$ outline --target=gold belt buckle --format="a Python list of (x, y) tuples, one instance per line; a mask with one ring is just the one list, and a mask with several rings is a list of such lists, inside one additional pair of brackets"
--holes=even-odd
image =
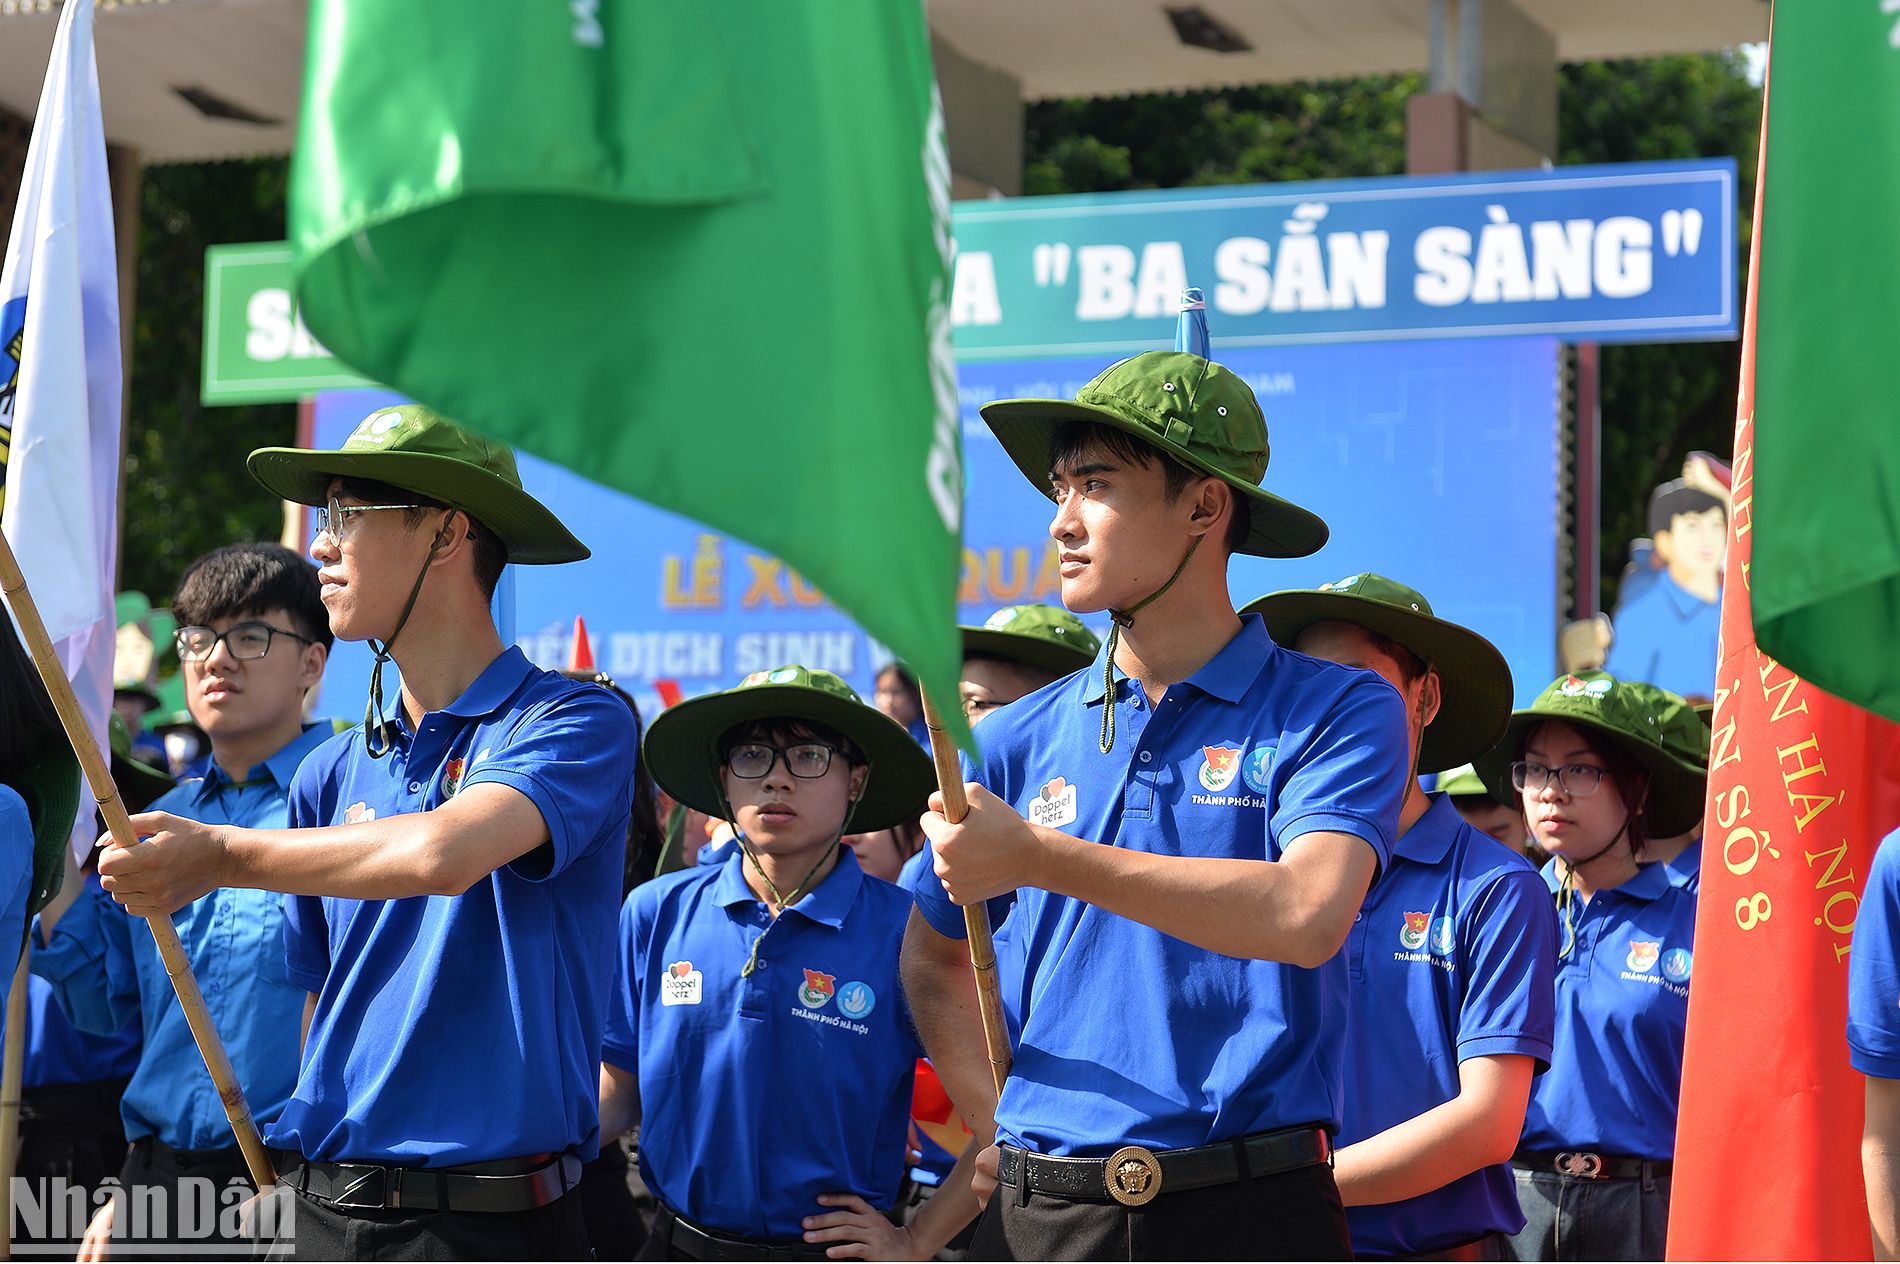
[(1104, 1178), (1109, 1196), (1123, 1206), (1141, 1206), (1153, 1200), (1161, 1190), (1162, 1172), (1157, 1156), (1145, 1147), (1132, 1145), (1122, 1147), (1109, 1156), (1105, 1163)]

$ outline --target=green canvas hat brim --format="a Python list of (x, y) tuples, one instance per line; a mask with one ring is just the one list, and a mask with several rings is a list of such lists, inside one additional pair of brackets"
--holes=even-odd
[(114, 782), (123, 790), (130, 792), (141, 801), (149, 802), (174, 788), (177, 782), (167, 773), (131, 756), (114, 752), (111, 756), (110, 770)]
[(1214, 468), (1184, 448), (1111, 410), (1073, 400), (1018, 399), (984, 403), (980, 413), (1010, 457), (1035, 487), (1046, 496), (1050, 494), (1049, 481), (1053, 431), (1061, 425), (1076, 421), (1107, 424), (1157, 448), (1190, 468), (1221, 479), (1246, 496), (1250, 502), (1248, 534), (1237, 552), (1264, 557), (1303, 557), (1317, 552), (1328, 540), (1329, 530), (1322, 518), (1300, 506)]
[(1707, 775), (1684, 764), (1658, 745), (1650, 744), (1592, 716), (1564, 711), (1532, 708), (1512, 712), (1501, 741), (1473, 764), (1494, 797), (1505, 803), (1521, 803), (1521, 794), (1511, 784), (1509, 767), (1519, 744), (1530, 729), (1547, 721), (1557, 721), (1587, 730), (1610, 741), (1647, 771), (1650, 779), (1645, 819), (1651, 837), (1670, 837), (1687, 832), (1704, 816)]
[(1487, 639), (1463, 627), (1425, 614), (1344, 593), (1292, 589), (1264, 596), (1244, 606), (1241, 614), (1262, 614), (1267, 630), (1277, 644), (1291, 648), (1302, 631), (1319, 622), (1338, 621), (1362, 625), (1403, 645), (1431, 663), (1441, 678), (1443, 698), (1438, 714), (1422, 733), (1419, 772), (1432, 773), (1472, 762), (1498, 742), (1510, 715), (1514, 684), (1507, 661)]
[(961, 626), (963, 652), (966, 658), (974, 654), (983, 654), (1022, 663), (1065, 676), (1093, 664), (1096, 654), (1030, 635), (983, 627)]
[(32, 883), (27, 909), (29, 919), (60, 891), (65, 871), (64, 853), (75, 825), (80, 799), (81, 775), (77, 759), (62, 738), (45, 753), (8, 772), (2, 780), (16, 791), (27, 804), (34, 835)]
[(278, 447), (253, 450), (247, 464), (253, 478), (276, 495), (292, 502), (315, 506), (323, 504), (332, 478), (352, 477), (384, 482), (465, 511), (502, 540), (510, 564), (554, 564), (587, 559), (591, 551), (568, 531), (558, 518), (532, 496), (484, 468), (454, 458), (428, 453), (373, 451), (355, 452)]
[(763, 685), (705, 695), (675, 704), (650, 722), (641, 753), (656, 782), (676, 800), (716, 818), (727, 811), (721, 790), (722, 737), (735, 727), (756, 720), (799, 719), (826, 725), (852, 740), (871, 762), (862, 795), (847, 822), (848, 833), (873, 832), (921, 815), (936, 785), (933, 761), (902, 726), (869, 707), (806, 685)]

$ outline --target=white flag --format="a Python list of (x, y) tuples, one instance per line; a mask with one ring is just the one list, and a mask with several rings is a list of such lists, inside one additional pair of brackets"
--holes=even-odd
[[(35, 121), (0, 282), (0, 446), (5, 448), (5, 499), (0, 521), (95, 737), (105, 751), (112, 694), (115, 640), (114, 595), (122, 376), (114, 231), (93, 42), (93, 0), (68, 0), (63, 8)], [(90, 825), (93, 807), (86, 797), (78, 820)]]

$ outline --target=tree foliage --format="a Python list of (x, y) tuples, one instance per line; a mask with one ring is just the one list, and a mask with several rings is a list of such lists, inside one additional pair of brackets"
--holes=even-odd
[[(1026, 138), (1026, 193), (1056, 193), (1394, 175), (1405, 171), (1405, 100), (1424, 86), (1415, 74), (1329, 82), (1275, 85), (1210, 92), (1041, 103), (1029, 108)], [(1563, 165), (1734, 156), (1740, 165), (1744, 200), (1753, 183), (1761, 100), (1739, 53), (1577, 63), (1560, 68), (1559, 159)], [(1677, 476), (1688, 452), (1702, 448), (1727, 456), (1732, 439), (1739, 356), (1736, 342), (1605, 347), (1602, 353), (1602, 598), (1608, 606), (1631, 538), (1644, 534), (1646, 498), (1654, 484)], [(1739, 207), (1741, 276), (1745, 269), (1751, 205)]]
[(281, 239), (285, 232), (286, 159), (147, 167), (141, 188), (136, 300), (125, 467), (120, 587), (146, 592), (156, 604), (168, 604), (183, 568), (200, 554), (227, 543), (278, 539), (282, 529), (281, 504), (247, 475), (244, 460), (253, 447), (292, 442), (296, 409), (290, 404), (207, 408), (199, 402), (203, 345), (205, 249), (212, 244)]

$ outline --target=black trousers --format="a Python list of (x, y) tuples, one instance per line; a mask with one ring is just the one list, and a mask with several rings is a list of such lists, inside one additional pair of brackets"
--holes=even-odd
[(427, 1212), (375, 1209), (340, 1209), (280, 1186), (271, 1195), (289, 1206), (278, 1213), (279, 1233), (264, 1247), (263, 1258), (274, 1260), (462, 1261), (467, 1260), (585, 1260), (591, 1258), (581, 1197), (576, 1190), (543, 1207), (517, 1213)]
[(1126, 1207), (1116, 1203), (1071, 1201), (1032, 1192), (1024, 1203), (1015, 1187), (999, 1185), (978, 1223), (968, 1258), (975, 1260), (1351, 1260), (1349, 1227), (1330, 1166), (1320, 1164), (1250, 1181), (1161, 1194), (1143, 1207)]
[(94, 1206), (93, 1193), (104, 1179), (118, 1175), (128, 1153), (118, 1104), (126, 1083), (124, 1079), (77, 1084), (43, 1086), (22, 1092), (20, 1148), (14, 1176), (26, 1182), (24, 1198), (15, 1198), (14, 1242), (49, 1246), (61, 1244), (76, 1245)]
[(202, 1150), (177, 1150), (149, 1136), (134, 1142), (120, 1171), (121, 1191), (114, 1214), (113, 1243), (177, 1245), (179, 1258), (190, 1258), (193, 1245), (246, 1243), (241, 1228), (241, 1209), (255, 1192), (240, 1150), (235, 1146)]
[(621, 1139), (603, 1140), (598, 1158), (584, 1165), (577, 1191), (581, 1200), (587, 1233), (595, 1259), (602, 1261), (629, 1261), (637, 1259), (648, 1238), (648, 1226), (629, 1183), (630, 1165), (628, 1153)]

